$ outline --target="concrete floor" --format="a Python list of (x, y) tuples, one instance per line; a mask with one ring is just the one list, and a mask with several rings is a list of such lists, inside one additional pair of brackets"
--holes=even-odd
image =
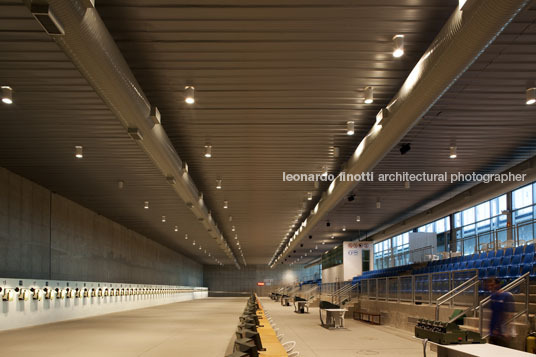
[[(297, 344), (295, 350), (300, 352), (300, 357), (345, 357), (368, 356), (395, 356), (399, 357), (410, 356), (423, 356), (423, 350), (421, 342), (414, 339), (412, 333), (385, 326), (378, 326), (353, 320), (349, 315), (345, 320), (345, 329), (328, 330), (320, 326), (318, 308), (311, 308), (309, 314), (296, 314), (293, 307), (284, 307), (268, 298), (260, 298), (264, 308), (270, 312), (274, 322), (280, 328), (279, 332), (284, 334), (283, 342), (295, 340)], [(437, 356), (428, 349), (427, 356)]]
[(243, 310), (246, 302), (246, 298), (207, 298), (105, 315), (97, 317), (63, 322), (9, 331), (0, 332), (1, 355), (72, 356), (139, 356), (175, 356), (218, 357), (223, 356), (238, 324), (238, 317)]
[[(0, 333), (0, 343), (3, 355), (76, 356), (145, 356), (223, 357), (238, 323), (238, 317), (245, 306), (246, 298), (209, 298), (111, 314), (89, 318), (3, 332)], [(284, 341), (293, 340), (297, 342), (296, 350), (300, 352), (300, 357), (326, 357), (387, 356), (422, 356), (422, 345), (412, 338), (412, 333), (384, 326), (374, 326), (346, 318), (346, 329), (336, 330), (326, 330), (319, 325), (318, 308), (311, 308), (310, 314), (295, 314), (292, 307), (285, 307), (267, 298), (262, 298), (263, 305), (271, 314), (275, 322), (285, 336)], [(434, 352), (427, 356), (435, 356)]]

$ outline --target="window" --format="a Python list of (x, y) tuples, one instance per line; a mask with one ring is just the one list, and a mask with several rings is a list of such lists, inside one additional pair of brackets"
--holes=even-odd
[[(480, 249), (480, 244), (491, 243), (496, 239), (500, 241), (505, 241), (513, 228), (515, 231), (514, 236), (523, 241), (536, 239), (536, 181), (530, 184), (512, 191), (512, 224), (516, 226), (507, 228), (507, 215), (502, 213), (507, 210), (507, 194), (502, 195), (468, 208), (460, 212), (454, 213), (454, 233), (456, 237), (457, 250), (462, 251), (464, 255), (472, 254)], [(374, 244), (374, 257), (375, 269), (386, 268), (392, 266), (407, 264), (409, 259), (409, 232), (405, 233)], [(437, 252), (447, 251), (450, 239), (450, 216), (415, 228), (419, 232), (434, 232), (437, 236)]]
[(483, 203), (476, 206), (476, 217), (477, 221), (481, 221), (490, 218), (490, 201), (488, 201)]
[(475, 222), (475, 207), (471, 207), (463, 211), (463, 224), (466, 225), (471, 224)]
[(512, 192), (512, 198), (513, 210), (518, 209), (529, 206), (533, 204), (533, 185), (528, 185), (524, 187), (523, 187)]

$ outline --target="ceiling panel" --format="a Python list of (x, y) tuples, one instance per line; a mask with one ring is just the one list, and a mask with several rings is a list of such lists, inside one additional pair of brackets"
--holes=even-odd
[[(112, 0), (98, 6), (99, 12), (151, 102), (158, 106), (163, 116), (163, 124), (179, 155), (188, 162), (191, 174), (225, 233), (231, 235), (235, 225), (247, 263), (267, 263), (281, 240), (299, 215), (311, 209), (313, 201), (306, 201), (308, 191), (317, 199), (325, 185), (315, 188), (312, 182), (292, 183), (282, 182), (282, 173), (319, 173), (325, 164), (333, 171), (348, 157), (369, 129), (379, 108), (390, 100), (423, 52), (455, 8), (457, 1), (298, 1), (272, 2), (247, 1), (206, 3), (136, 1), (133, 7), (123, 1)], [(406, 36), (406, 56), (400, 60), (392, 57), (392, 37), (399, 32)], [(196, 87), (196, 104), (190, 108), (182, 101), (186, 83)], [(375, 103), (371, 105), (363, 104), (362, 91), (365, 86), (374, 86)], [(347, 120), (355, 120), (356, 136), (346, 136)], [(208, 160), (202, 156), (206, 144), (213, 146), (213, 157)], [(215, 190), (216, 179), (223, 179), (223, 190)], [(340, 157), (333, 157), (333, 146), (340, 147)], [(223, 209), (223, 200), (229, 200), (229, 209)]]

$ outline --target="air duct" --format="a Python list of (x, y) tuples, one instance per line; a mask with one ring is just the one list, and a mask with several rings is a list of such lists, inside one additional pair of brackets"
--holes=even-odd
[(50, 0), (43, 6), (36, 6), (27, 0), (27, 6), (41, 16), (52, 14), (55, 23), (60, 24), (62, 31), (51, 36), (67, 55), (98, 94), (120, 121), (128, 133), (144, 150), (165, 178), (172, 177), (176, 180), (170, 184), (185, 203), (190, 203), (191, 211), (205, 228), (210, 236), (216, 240), (220, 247), (240, 270), (238, 260), (230, 249), (226, 239), (219, 239), (222, 235), (213, 220), (209, 215), (208, 210), (200, 196), (196, 187), (169, 139), (162, 126), (157, 124), (160, 120), (160, 116), (155, 107), (150, 104), (104, 24), (92, 2), (88, 0)]
[[(359, 145), (346, 165), (346, 174), (353, 175), (372, 170), (392, 149), (450, 87), (455, 82), (526, 5), (529, 0), (471, 0), (471, 6), (465, 6), (462, 10), (457, 7), (445, 25), (413, 69), (399, 91), (387, 106), (389, 117), (388, 122), (376, 123)], [(269, 264), (272, 266), (285, 256), (285, 251), (290, 250), (304, 238), (345, 196), (357, 186), (357, 182), (341, 181), (337, 178), (331, 184), (325, 196), (314, 209), (315, 214), (306, 219), (307, 225), (295, 238), (284, 252), (276, 252)]]

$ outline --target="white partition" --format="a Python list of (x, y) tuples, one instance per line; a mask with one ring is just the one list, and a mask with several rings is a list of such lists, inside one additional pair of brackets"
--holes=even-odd
[(114, 283), (19, 279), (0, 279), (0, 330), (5, 330), (100, 315), (110, 313), (208, 297), (208, 289), (203, 287)]

